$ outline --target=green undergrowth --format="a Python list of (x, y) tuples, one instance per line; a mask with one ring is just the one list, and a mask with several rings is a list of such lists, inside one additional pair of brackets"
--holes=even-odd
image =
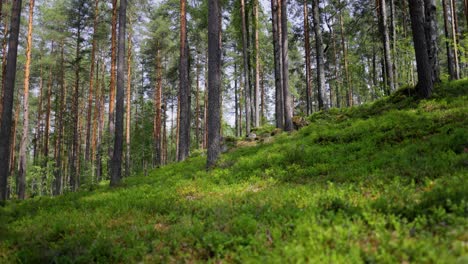
[(173, 263), (188, 262), (237, 263), (468, 263), (468, 80), (463, 80), (439, 86), (431, 100), (416, 100), (410, 88), (400, 90), (390, 97), (363, 106), (317, 113), (309, 117), (310, 125), (296, 132), (276, 135), (272, 143), (259, 143), (255, 146), (238, 148), (222, 155), (217, 167), (207, 173), (204, 155), (199, 155), (179, 164), (173, 164), (152, 171), (148, 177), (140, 176), (126, 179), (121, 187), (112, 189), (103, 185), (94, 190), (67, 194), (56, 198), (38, 197), (24, 202), (12, 201), (0, 209), (0, 262), (5, 263), (70, 263), (116, 262)]

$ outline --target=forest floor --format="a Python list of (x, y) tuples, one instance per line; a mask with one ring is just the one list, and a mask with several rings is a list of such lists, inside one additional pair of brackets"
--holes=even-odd
[[(205, 156), (200, 153), (179, 164), (173, 164), (152, 171), (148, 177), (138, 176), (125, 179), (122, 187), (110, 188), (103, 184), (93, 190), (71, 193), (58, 197), (37, 197), (23, 202), (11, 201), (0, 209), (0, 263), (74, 262), (79, 263), (108, 262), (131, 263), (135, 262), (154, 263), (204, 262), (221, 263), (468, 263), (468, 79), (438, 86), (432, 99), (418, 100), (406, 94), (415, 92), (406, 88), (374, 103), (348, 109), (335, 109), (309, 117), (310, 125), (292, 133), (280, 133), (267, 142), (234, 149), (222, 155), (218, 167), (208, 173), (205, 169)], [(256, 132), (268, 134), (268, 129)]]

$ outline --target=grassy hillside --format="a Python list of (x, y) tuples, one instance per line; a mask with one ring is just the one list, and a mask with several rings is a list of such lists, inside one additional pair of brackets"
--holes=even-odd
[(240, 147), (223, 155), (217, 169), (205, 172), (205, 157), (201, 154), (183, 162), (152, 171), (148, 177), (134, 177), (126, 179), (122, 187), (111, 189), (103, 185), (94, 190), (68, 194), (55, 198), (41, 197), (22, 202), (11, 201), (0, 210), (0, 262), (57, 262), (61, 263), (122, 262), (173, 263), (177, 262), (278, 263), (362, 263), (468, 263), (468, 80), (447, 84), (437, 89), (433, 99), (418, 101), (411, 97), (411, 89), (402, 90), (390, 97), (365, 106), (314, 114), (310, 118), (311, 125), (291, 134), (282, 133), (255, 146)]

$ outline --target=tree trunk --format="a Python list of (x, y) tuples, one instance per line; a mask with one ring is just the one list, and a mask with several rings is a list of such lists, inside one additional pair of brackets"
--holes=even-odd
[(311, 68), (310, 45), (310, 39), (309, 26), (308, 1), (304, 0), (303, 6), (304, 20), (304, 43), (305, 47), (306, 79), (306, 114), (309, 115), (311, 114)]
[(180, 0), (180, 53), (179, 76), (180, 87), (179, 88), (179, 98), (180, 102), (179, 119), (180, 124), (179, 133), (178, 161), (183, 161), (189, 156), (190, 144), (190, 112), (191, 98), (189, 76), (189, 53), (187, 35), (186, 4), (186, 0)]
[(316, 51), (317, 75), (317, 93), (318, 105), (320, 110), (327, 109), (325, 102), (324, 104), (325, 92), (325, 85), (324, 52), (322, 47), (323, 45), (321, 26), (321, 22), (319, 6), (319, 0), (312, 0), (313, 20), (313, 26), (315, 34), (316, 42), (315, 41)]
[(65, 111), (64, 107), (65, 103), (65, 84), (64, 61), (64, 41), (62, 40), (60, 47), (61, 51), (60, 64), (60, 87), (58, 119), (57, 126), (56, 125), (57, 133), (56, 149), (55, 160), (56, 164), (54, 174), (54, 181), (53, 186), (54, 184), (53, 193), (55, 195), (59, 195), (62, 190), (62, 157), (61, 153), (62, 149), (63, 131), (63, 125), (64, 127), (63, 118), (63, 112)]
[(388, 27), (387, 22), (387, 9), (385, 0), (377, 0), (378, 4), (379, 24), (383, 47), (384, 53), (384, 67), (386, 73), (385, 77), (386, 81), (386, 87), (385, 91), (388, 96), (395, 89), (393, 76), (394, 76), (391, 56), (390, 39)]
[(456, 79), (460, 79), (460, 70), (459, 63), (458, 50), (457, 31), (457, 22), (456, 24), (457, 19), (456, 18), (455, 5), (453, 0), (449, 0), (450, 4), (451, 13), (452, 31), (452, 38), (454, 54), (455, 68)]
[(251, 118), (250, 110), (251, 106), (250, 87), (249, 61), (250, 60), (249, 55), (249, 47), (247, 29), (246, 20), (245, 1), (241, 0), (241, 10), (242, 32), (243, 54), (243, 61), (244, 63), (243, 68), (244, 72), (245, 104), (245, 108), (246, 130), (246, 135), (250, 134), (251, 127), (250, 129), (251, 122), (250, 118)]
[(10, 144), (12, 119), (14, 92), (16, 73), (18, 39), (21, 13), (21, 0), (14, 0), (12, 7), (9, 42), (8, 48), (6, 71), (3, 86), (4, 87), (3, 100), (2, 122), (0, 128), (0, 201), (7, 199), (7, 181), (9, 172), (10, 152)]
[(395, 0), (389, 0), (390, 2), (390, 22), (391, 42), (391, 47), (392, 51), (391, 55), (392, 59), (393, 79), (395, 88), (396, 90), (398, 86), (397, 55), (397, 49), (396, 51), (397, 43), (397, 38), (396, 21), (396, 17)]
[[(75, 56), (76, 58), (74, 68), (75, 66), (75, 82), (72, 107), (73, 117), (73, 130), (72, 153), (70, 162), (70, 186), (72, 191), (76, 191), (78, 186), (78, 174), (79, 168), (78, 164), (80, 143), (79, 142), (79, 95), (80, 75), (81, 49), (80, 51), (81, 39), (81, 27), (78, 27), (76, 45), (76, 52)], [(79, 7), (82, 8), (82, 6)]]
[[(50, 124), (50, 120), (51, 102), (50, 98), (52, 95), (52, 67), (50, 67), (49, 70), (49, 79), (47, 82), (47, 100), (46, 115), (45, 122), (46, 122), (44, 130), (44, 154), (43, 152), (44, 158), (44, 167), (47, 167), (47, 163), (49, 159), (49, 142)], [(54, 44), (52, 42), (52, 48)]]
[(421, 98), (426, 98), (430, 97), (432, 91), (433, 85), (432, 71), (429, 57), (428, 52), (427, 46), (424, 25), (425, 27), (424, 12), (424, 4), (423, 0), (409, 0), (409, 7), (412, 27), (413, 35), (413, 39), (416, 56), (417, 69), (418, 73), (418, 83), (416, 87), (418, 93)]
[[(200, 53), (197, 54), (196, 71), (196, 96), (195, 101), (196, 99), (195, 116), (195, 133), (196, 143), (195, 145), (197, 149), (199, 148), (200, 144), (200, 104), (199, 100), (200, 94), (200, 78), (199, 80), (200, 72), (200, 64), (199, 62), (200, 58)], [(237, 116), (237, 111), (236, 114)]]
[[(2, 19), (4, 19), (4, 25), (2, 47), (2, 82), (0, 92), (0, 123), (2, 122), (3, 114), (4, 91), (5, 79), (6, 75), (7, 57), (8, 39), (8, 35), (9, 25), (5, 15), (5, 17), (2, 16)], [(4, 1), (0, 1), (1, 2), (7, 4), (8, 0)], [(2, 4), (2, 8), (3, 10), (3, 6)]]
[(33, 164), (36, 165), (37, 163), (38, 157), (40, 152), (41, 144), (40, 144), (42, 136), (41, 135), (42, 118), (43, 90), (43, 76), (42, 63), (40, 66), (39, 95), (39, 99), (37, 114), (37, 116), (35, 138), (33, 142)]
[[(117, 52), (117, 20), (118, 16), (117, 11), (118, 9), (117, 4), (117, 0), (112, 0), (112, 10), (111, 43), (111, 64), (110, 75), (109, 98), (109, 116), (108, 120), (109, 124), (109, 135), (114, 135), (115, 131), (115, 100), (116, 78), (116, 74)], [(112, 156), (114, 151), (112, 141), (110, 141), (108, 151), (109, 160), (112, 160)], [(109, 167), (109, 173), (110, 171), (110, 165)]]
[(111, 162), (111, 180), (110, 185), (115, 186), (119, 184), (122, 177), (122, 161), (123, 139), (123, 126), (124, 108), (125, 86), (125, 63), (125, 50), (126, 28), (126, 12), (127, 0), (120, 0), (119, 17), (118, 51), (117, 66), (117, 85), (116, 104), (115, 127), (115, 132), (114, 151)]
[(30, 73), (31, 55), (32, 41), (33, 21), (33, 17), (35, 0), (29, 0), (29, 15), (28, 28), (27, 39), (26, 54), (25, 75), (24, 80), (23, 111), (23, 131), (20, 146), (18, 172), (17, 189), (18, 199), (25, 199), (26, 181), (26, 174), (27, 158), (26, 151), (28, 143), (29, 129), (29, 93)]
[(131, 146), (130, 144), (131, 142), (130, 136), (131, 130), (130, 131), (131, 123), (131, 111), (132, 83), (131, 75), (132, 57), (132, 31), (130, 27), (130, 31), (128, 35), (128, 39), (127, 62), (127, 75), (126, 98), (126, 143), (125, 166), (125, 176), (128, 177), (130, 176), (131, 162), (130, 150)]
[(426, 41), (427, 45), (430, 65), (433, 72), (432, 75), (433, 83), (440, 82), (439, 75), (439, 67), (437, 49), (438, 42), (437, 35), (437, 23), (436, 4), (435, 0), (424, 0), (425, 22), (426, 23), (425, 28)]
[[(214, 166), (220, 153), (220, 144), (221, 106), (220, 102), (221, 92), (221, 21), (221, 8), (219, 0), (209, 0), (208, 13), (208, 84), (208, 133), (207, 144), (208, 142), (207, 163), (207, 168), (210, 168)], [(245, 20), (243, 20), (244, 35), (245, 35)], [(243, 10), (243, 0), (241, 0), (241, 5)], [(246, 41), (246, 36), (244, 36), (244, 45)], [(247, 65), (244, 57), (244, 63)]]
[(279, 13), (281, 12), (278, 2), (279, 0), (271, 0), (272, 20), (273, 41), (274, 53), (275, 80), (275, 101), (276, 127), (282, 129), (284, 128), (284, 116), (282, 95), (283, 91), (282, 86), (283, 85), (282, 78), (282, 64), (281, 43), (280, 39), (281, 37), (279, 23), (280, 17)]
[[(446, 48), (447, 57), (448, 73), (449, 71), (450, 80), (455, 80), (456, 78), (455, 67), (454, 67), (452, 50), (449, 42), (450, 36), (447, 5), (446, 0), (442, 0), (443, 11), (444, 23), (444, 32)], [(466, 4), (468, 0), (465, 0)]]
[(289, 69), (288, 46), (288, 23), (287, 0), (279, 0), (282, 1), (281, 8), (281, 26), (282, 56), (282, 60), (283, 84), (282, 89), (283, 87), (284, 123), (284, 131), (290, 131), (294, 129), (292, 121), (293, 111), (293, 104), (291, 95), (289, 91)]
[(347, 103), (348, 107), (354, 106), (353, 105), (353, 89), (351, 85), (349, 70), (348, 61), (348, 55), (347, 44), (345, 38), (345, 31), (343, 19), (343, 16), (340, 12), (340, 19), (341, 39), (341, 43), (343, 55), (343, 61), (345, 73), (345, 78), (347, 98)]
[(158, 47), (156, 58), (156, 84), (154, 96), (155, 117), (154, 122), (154, 148), (155, 152), (154, 157), (154, 166), (158, 167), (162, 164), (161, 159), (162, 154), (161, 145), (161, 114), (162, 84), (162, 71), (160, 51)]
[(239, 114), (239, 105), (238, 92), (237, 69), (237, 64), (235, 61), (234, 66), (234, 95), (235, 113), (235, 125), (236, 137), (240, 137)]
[(93, 100), (94, 80), (95, 64), (96, 42), (97, 42), (96, 38), (96, 34), (98, 25), (99, 7), (99, 0), (95, 0), (95, 6), (93, 26), (93, 35), (91, 52), (90, 65), (89, 93), (88, 94), (87, 118), (86, 128), (85, 159), (87, 163), (90, 159), (91, 137), (92, 108)]
[(253, 0), (253, 11), (254, 17), (253, 21), (254, 25), (254, 29), (255, 61), (255, 78), (254, 99), (254, 126), (259, 128), (260, 124), (260, 75), (259, 42), (259, 23), (258, 0)]

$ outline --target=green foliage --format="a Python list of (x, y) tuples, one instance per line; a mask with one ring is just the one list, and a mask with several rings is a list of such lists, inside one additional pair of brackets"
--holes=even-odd
[[(206, 172), (203, 152), (178, 164), (173, 164), (154, 170), (149, 176), (126, 178), (122, 187), (110, 188), (104, 185), (93, 191), (83, 191), (54, 198), (37, 197), (24, 202), (10, 201), (0, 211), (0, 262), (76, 262), (81, 263), (104, 262), (143, 262), (156, 263), (179, 262), (278, 263), (291, 262), (324, 263), (394, 263), (398, 262), (435, 263), (463, 263), (467, 257), (466, 241), (468, 228), (467, 161), (468, 124), (466, 103), (468, 80), (440, 86), (431, 100), (418, 101), (402, 91), (389, 98), (361, 107), (317, 113), (310, 117), (311, 125), (291, 134), (283, 133), (276, 136), (273, 143), (241, 148), (223, 155), (216, 169)], [(258, 130), (259, 134), (272, 128), (265, 127)]]

